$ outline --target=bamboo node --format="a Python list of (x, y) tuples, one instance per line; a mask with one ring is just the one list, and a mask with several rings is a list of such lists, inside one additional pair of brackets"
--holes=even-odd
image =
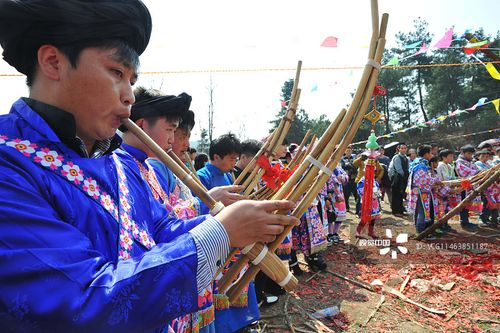
[(310, 155), (309, 154), (306, 158), (306, 160), (319, 169), (325, 174), (331, 177), (333, 175), (333, 171), (319, 161), (314, 158)]
[(375, 69), (380, 71), (381, 67), (381, 64), (372, 59), (368, 59), (367, 64), (368, 65), (370, 65), (375, 68)]
[(258, 265), (264, 258), (268, 252), (268, 247), (266, 246), (264, 246), (261, 251), (254, 260), (251, 261), (253, 265)]
[(289, 271), (287, 275), (282, 281), (281, 281), (277, 283), (281, 286), (279, 287), (284, 287), (289, 283), (293, 276), (293, 274)]
[(218, 201), (219, 202), (216, 202), (214, 206), (210, 211), (210, 215), (214, 216), (220, 212), (221, 210), (225, 208), (224, 204), (222, 202)]

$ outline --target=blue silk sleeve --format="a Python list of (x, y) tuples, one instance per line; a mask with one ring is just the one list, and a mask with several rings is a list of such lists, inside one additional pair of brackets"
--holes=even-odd
[[(121, 261), (110, 258), (108, 244), (116, 251), (118, 236), (106, 215), (95, 213), (97, 206), (90, 200), (75, 201), (73, 208), (65, 210), (67, 198), (80, 195), (49, 177), (23, 156), (16, 158), (0, 151), (0, 221), (2, 230), (0, 236), (0, 325), (2, 331), (17, 332), (133, 332), (154, 331), (178, 316), (197, 310), (197, 252), (192, 236), (184, 233), (190, 224), (167, 218), (159, 221), (157, 245), (132, 259)], [(94, 226), (84, 232), (80, 226), (84, 223)], [(104, 228), (109, 221), (110, 228)]]

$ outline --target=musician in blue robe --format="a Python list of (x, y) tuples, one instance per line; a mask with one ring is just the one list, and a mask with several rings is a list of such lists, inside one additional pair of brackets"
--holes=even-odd
[[(17, 332), (137, 332), (162, 330), (168, 321), (198, 309), (197, 294), (209, 284), (232, 246), (241, 247), (257, 241), (270, 242), (282, 229), (284, 224), (297, 224), (293, 218), (275, 218), (271, 211), (291, 208), (292, 203), (272, 201), (262, 203), (243, 201), (226, 208), (215, 216), (183, 221), (170, 216), (168, 210), (154, 199), (133, 158), (127, 152), (115, 150), (122, 142), (115, 133), (123, 118), (128, 117), (134, 98), (131, 87), (137, 78), (138, 57), (147, 46), (151, 30), (151, 19), (147, 8), (138, 0), (115, 1), (45, 0), (0, 1), (0, 40), (4, 59), (27, 77), (30, 95), (15, 102), (9, 114), (0, 117), (0, 277), (0, 331)], [(258, 229), (248, 233), (248, 220), (257, 221)], [(259, 237), (250, 237), (256, 230), (262, 230)]]

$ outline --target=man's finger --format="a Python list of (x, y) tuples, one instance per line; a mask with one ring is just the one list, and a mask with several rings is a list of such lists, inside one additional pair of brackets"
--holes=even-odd
[(226, 196), (227, 199), (232, 201), (236, 201), (245, 199), (245, 196), (235, 193), (228, 193)]
[(282, 225), (267, 225), (264, 230), (264, 234), (273, 235), (278, 235), (282, 233), (284, 229), (284, 226)]
[(239, 192), (243, 191), (243, 186), (239, 185), (230, 185), (228, 186), (224, 186), (223, 188), (227, 190), (229, 192)]
[(276, 238), (276, 236), (274, 235), (263, 235), (260, 237), (260, 241), (264, 243), (269, 243), (273, 242)]
[(273, 214), (273, 215), (269, 220), (268, 225), (280, 225), (284, 226), (291, 225), (297, 225), (301, 222), (296, 217), (292, 216), (277, 214)]
[(289, 210), (293, 208), (294, 207), (294, 203), (290, 201), (286, 200), (266, 200), (264, 201), (259, 201), (258, 203), (264, 210), (268, 212), (272, 212), (278, 210)]

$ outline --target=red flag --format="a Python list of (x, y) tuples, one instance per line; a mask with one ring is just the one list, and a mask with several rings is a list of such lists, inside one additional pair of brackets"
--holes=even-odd
[(475, 51), (486, 48), (490, 45), (492, 44), (490, 43), (483, 45), (479, 47), (468, 48), (464, 47), (463, 46), (464, 52), (468, 55), (470, 55), (474, 53)]

